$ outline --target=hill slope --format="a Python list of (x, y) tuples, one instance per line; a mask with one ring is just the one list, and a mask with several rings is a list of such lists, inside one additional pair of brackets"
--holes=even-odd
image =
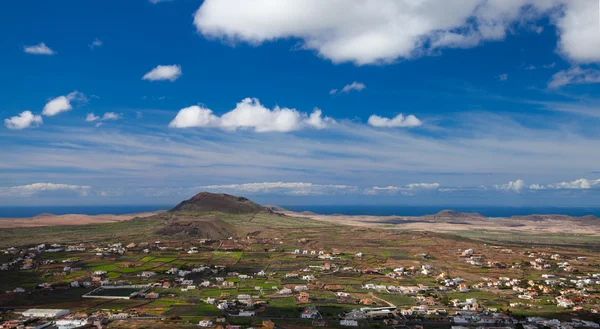
[(232, 214), (241, 214), (260, 213), (264, 212), (268, 213), (272, 212), (271, 210), (253, 202), (247, 198), (235, 196), (227, 194), (218, 194), (206, 192), (201, 192), (190, 199), (182, 202), (169, 211), (172, 212), (218, 212)]

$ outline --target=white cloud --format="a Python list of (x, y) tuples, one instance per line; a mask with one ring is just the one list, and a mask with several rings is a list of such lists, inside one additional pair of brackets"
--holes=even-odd
[(66, 184), (44, 183), (36, 183), (27, 185), (8, 187), (0, 187), (0, 195), (8, 197), (29, 197), (41, 194), (54, 194), (64, 192), (72, 192), (82, 196), (88, 196), (92, 191), (92, 187), (90, 186), (70, 185)]
[(102, 120), (117, 120), (121, 118), (121, 115), (114, 112), (107, 112), (103, 114)]
[(323, 129), (325, 128), (330, 124), (336, 123), (334, 122), (336, 121), (329, 117), (322, 117), (322, 110), (315, 108), (314, 110), (305, 121), (305, 123), (309, 126), (313, 128), (319, 129)]
[(93, 114), (95, 113), (89, 113), (86, 118), (85, 121), (90, 122), (92, 122), (100, 119), (100, 117), (95, 115)]
[(181, 66), (179, 65), (159, 65), (153, 69), (145, 74), (142, 78), (144, 80), (154, 81), (167, 80), (172, 82), (178, 79), (182, 75)]
[(508, 80), (508, 74), (504, 73), (505, 74), (501, 74), (496, 77), (501, 81), (505, 81)]
[(395, 117), (390, 119), (390, 118), (381, 117), (377, 115), (371, 115), (368, 120), (368, 122), (371, 126), (378, 127), (414, 127), (421, 126), (422, 122), (415, 116), (411, 114), (405, 117), (401, 114), (399, 114)]
[(519, 193), (526, 189), (527, 187), (523, 180), (519, 179), (514, 181), (510, 181), (508, 184), (496, 185), (493, 186), (496, 190), (503, 191)]
[(529, 189), (536, 190), (540, 190), (553, 189), (557, 190), (562, 189), (590, 189), (597, 185), (600, 185), (600, 179), (594, 180), (590, 180), (582, 178), (573, 181), (567, 182), (562, 182), (553, 184), (543, 185), (536, 184), (530, 185)]
[(40, 55), (53, 55), (56, 53), (51, 49), (43, 42), (37, 45), (27, 46), (24, 47), (24, 52), (26, 53)]
[(86, 118), (85, 121), (90, 122), (98, 121), (98, 120), (102, 121), (111, 120), (117, 120), (121, 118), (121, 115), (114, 112), (105, 112), (103, 116), (101, 117), (97, 116), (93, 113), (89, 113)]
[(392, 62), (399, 58), (412, 58), (430, 54), (441, 48), (462, 48), (475, 47), (485, 41), (503, 40), (508, 31), (515, 31), (515, 26), (540, 33), (542, 29), (534, 24), (542, 17), (551, 17), (550, 22), (557, 25), (560, 39), (558, 45), (560, 52), (573, 61), (594, 62), (600, 61), (600, 34), (598, 30), (598, 0), (444, 0), (389, 0), (369, 1), (321, 0), (265, 0), (258, 2), (249, 2), (245, 0), (208, 0), (203, 2), (194, 16), (194, 24), (200, 34), (212, 38), (219, 38), (235, 42), (245, 42), (255, 45), (279, 39), (292, 38), (301, 39), (303, 49), (315, 50), (319, 55), (336, 63), (353, 62), (359, 65)]
[(592, 63), (600, 61), (600, 38), (599, 15), (600, 9), (598, 0), (570, 0), (565, 2), (564, 11), (564, 15), (557, 20), (557, 25), (559, 32), (559, 43), (558, 47), (560, 52), (572, 61), (580, 63)]
[(169, 127), (178, 128), (203, 127), (213, 127), (218, 125), (219, 121), (219, 117), (213, 114), (211, 110), (207, 108), (195, 105), (193, 106), (187, 107), (180, 110), (174, 119), (169, 123)]
[(536, 66), (535, 66), (532, 64), (531, 64), (527, 66), (526, 65), (525, 70), (536, 70)]
[(440, 188), (440, 183), (413, 183), (402, 186), (393, 186), (379, 187), (377, 186), (364, 190), (363, 193), (369, 195), (377, 195), (382, 193), (387, 194), (395, 194), (399, 193), (406, 196), (412, 196), (415, 192), (424, 191), (434, 191)]
[(43, 123), (42, 117), (39, 115), (35, 115), (30, 111), (25, 111), (16, 116), (9, 118), (4, 119), (5, 126), (9, 129), (20, 130), (33, 126), (37, 126)]
[(53, 116), (58, 114), (62, 112), (68, 111), (72, 109), (71, 101), (79, 101), (84, 102), (88, 100), (85, 95), (77, 91), (74, 91), (65, 96), (60, 96), (55, 98), (51, 100), (45, 105), (43, 109), (42, 114), (46, 116)]
[(543, 65), (543, 68), (550, 69), (555, 67), (556, 65), (556, 63), (554, 62), (552, 63), (547, 65)]
[(334, 120), (328, 117), (323, 118), (321, 109), (315, 109), (310, 115), (300, 112), (295, 109), (281, 108), (277, 106), (272, 110), (265, 107), (255, 98), (246, 98), (237, 104), (235, 108), (219, 117), (213, 114), (212, 110), (205, 107), (197, 106), (191, 106), (180, 110), (176, 117), (170, 122), (169, 127), (179, 128), (200, 127), (214, 127), (232, 131), (239, 129), (252, 129), (258, 132), (269, 132), (273, 131), (284, 132), (288, 132), (298, 130), (309, 127), (318, 129), (322, 129), (335, 122)]
[(95, 48), (97, 48), (103, 46), (103, 42), (100, 39), (96, 38), (89, 46), (89, 48), (93, 50)]
[[(345, 85), (339, 92), (348, 93), (351, 91), (361, 91), (365, 89), (366, 89), (366, 85), (360, 82), (355, 81), (350, 84)], [(333, 95), (337, 93), (339, 89), (331, 89), (329, 93)]]
[(301, 182), (263, 182), (259, 183), (236, 184), (224, 185), (214, 185), (195, 187), (194, 190), (206, 190), (218, 192), (225, 192), (232, 191), (236, 193), (263, 194), (273, 193), (278, 194), (305, 195), (321, 195), (328, 194), (351, 193), (358, 191), (357, 186), (345, 185), (341, 185), (317, 184)]
[(600, 83), (600, 70), (592, 69), (583, 69), (578, 66), (571, 68), (567, 70), (560, 71), (553, 75), (551, 80), (548, 85), (551, 88), (559, 88), (566, 85), (573, 84), (587, 84)]

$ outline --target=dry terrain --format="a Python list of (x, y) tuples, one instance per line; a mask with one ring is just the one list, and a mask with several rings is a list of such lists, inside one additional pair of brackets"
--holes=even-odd
[(438, 214), (414, 217), (406, 216), (374, 216), (322, 215), (310, 213), (299, 213), (284, 211), (287, 216), (309, 218), (325, 222), (345, 225), (376, 228), (386, 228), (416, 231), (427, 231), (449, 233), (477, 230), (495, 231), (506, 233), (511, 232), (523, 234), (578, 234), (600, 236), (600, 220), (594, 216), (578, 217), (559, 215), (542, 215), (516, 216), (508, 218), (493, 218), (485, 217), (475, 213), (462, 213), (451, 211), (443, 211)]
[(139, 218), (149, 217), (157, 214), (160, 212), (146, 212), (144, 213), (117, 215), (106, 214), (98, 215), (70, 214), (62, 215), (43, 214), (28, 218), (0, 218), (0, 228), (34, 227), (49, 226), (76, 225), (98, 224), (118, 222), (127, 220), (138, 217)]

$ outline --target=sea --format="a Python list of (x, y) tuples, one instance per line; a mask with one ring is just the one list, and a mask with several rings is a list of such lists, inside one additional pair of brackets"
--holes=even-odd
[[(328, 215), (335, 214), (356, 215), (391, 216), (418, 216), (434, 214), (440, 211), (449, 209), (461, 212), (475, 212), (487, 217), (505, 217), (535, 214), (558, 214), (576, 216), (594, 215), (600, 217), (600, 207), (549, 207), (483, 206), (451, 206), (447, 205), (433, 206), (395, 205), (284, 205), (280, 207), (297, 212), (305, 211)], [(84, 214), (88, 215), (111, 214), (127, 214), (171, 209), (176, 205), (105, 205), (101, 206), (34, 206), (30, 207), (8, 206), (0, 206), (0, 218), (19, 218), (32, 217), (40, 214), (47, 213), (58, 215), (67, 214)]]
[(33, 206), (29, 207), (21, 206), (0, 206), (0, 218), (21, 218), (32, 217), (41, 214), (52, 214), (56, 215), (73, 214), (98, 215), (105, 214), (112, 214), (116, 215), (155, 211), (160, 210), (167, 210), (172, 208), (176, 205), (103, 205), (101, 206)]
[(454, 206), (450, 205), (430, 206), (415, 206), (369, 205), (364, 206), (356, 205), (346, 205), (342, 206), (328, 205), (316, 205), (312, 206), (280, 206), (283, 208), (297, 212), (307, 211), (319, 214), (329, 215), (333, 214), (354, 215), (391, 216), (420, 216), (438, 213), (443, 210), (452, 210), (460, 212), (475, 212), (487, 217), (500, 217), (521, 216), (535, 214), (557, 214), (573, 216), (578, 216), (594, 215), (600, 217), (600, 207), (543, 207), (489, 206)]

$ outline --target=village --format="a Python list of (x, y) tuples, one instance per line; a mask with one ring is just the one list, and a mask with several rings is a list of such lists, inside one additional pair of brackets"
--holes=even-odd
[(310, 238), (260, 238), (250, 236), (220, 240), (200, 239), (192, 242), (164, 241), (61, 244), (43, 244), (25, 247), (10, 247), (3, 250), (1, 269), (3, 291), (0, 299), (2, 314), (1, 328), (123, 328), (149, 322), (171, 323), (175, 326), (238, 328), (263, 327), (373, 327), (456, 327), (565, 328), (598, 328), (600, 316), (600, 269), (597, 258), (589, 254), (566, 253), (480, 244), (454, 250), (423, 252), (423, 246), (408, 251), (403, 259), (383, 258), (371, 248), (317, 248)]

